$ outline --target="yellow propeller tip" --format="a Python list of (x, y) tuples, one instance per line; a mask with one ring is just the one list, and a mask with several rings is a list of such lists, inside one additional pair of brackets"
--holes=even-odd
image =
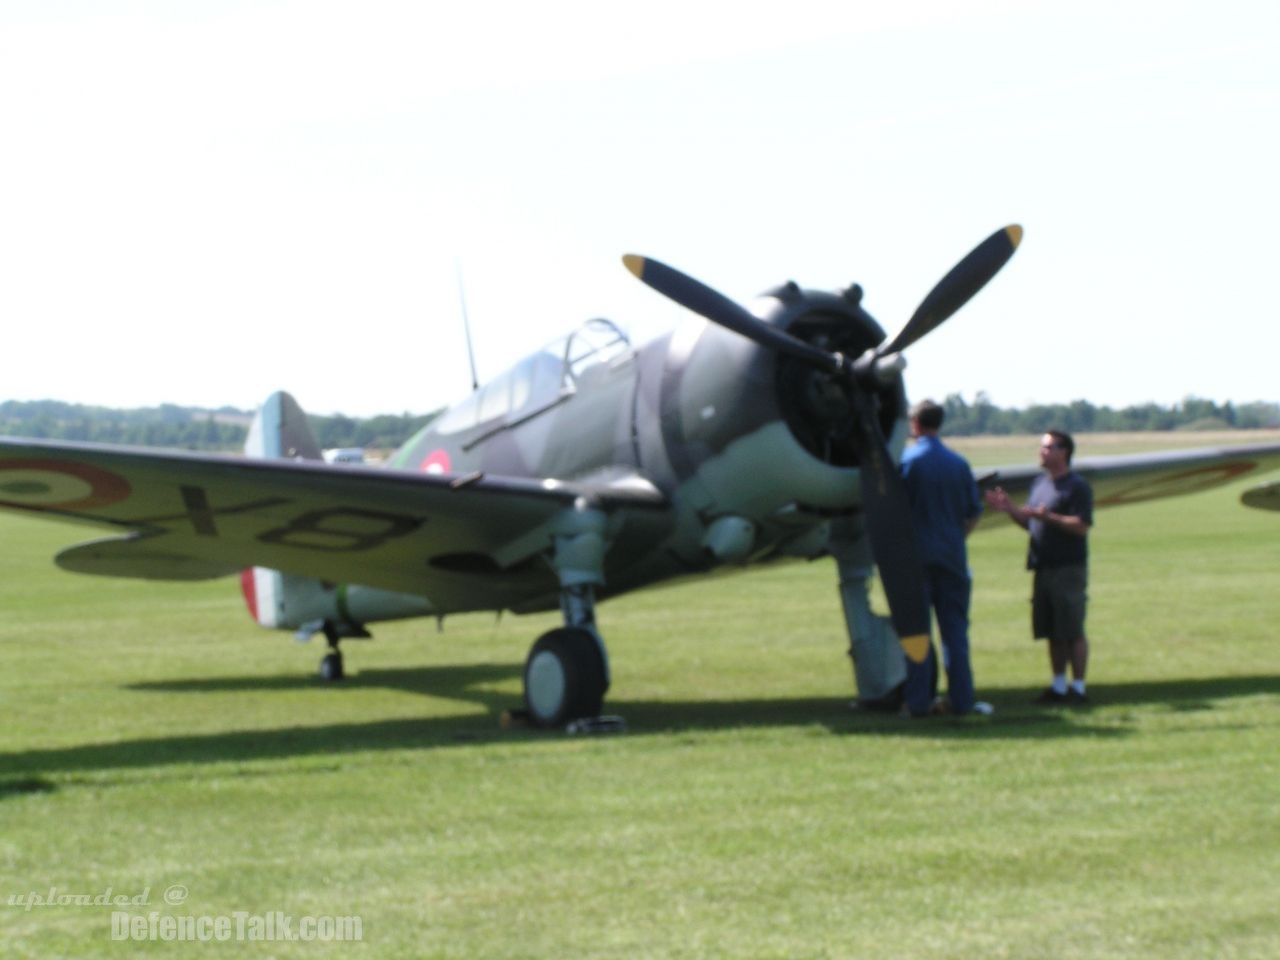
[(626, 254), (622, 258), (624, 264), (630, 272), (638, 278), (643, 278), (645, 258), (641, 256), (633, 254)]
[(929, 634), (920, 634), (900, 638), (901, 645), (908, 658), (915, 663), (922, 663), (926, 660), (929, 648)]
[(1021, 243), (1023, 236), (1023, 228), (1019, 224), (1014, 224), (1004, 228), (1012, 246), (1016, 249)]

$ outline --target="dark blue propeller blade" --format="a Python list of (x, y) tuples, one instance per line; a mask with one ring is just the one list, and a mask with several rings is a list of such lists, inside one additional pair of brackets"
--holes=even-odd
[(930, 615), (925, 593), (923, 567), (917, 552), (910, 504), (904, 483), (892, 459), (870, 397), (856, 389), (852, 396), (863, 440), (861, 447), (861, 497), (864, 524), (889, 608), (893, 627), (908, 658), (918, 663), (925, 660), (929, 645)]
[(892, 340), (877, 348), (877, 353), (883, 355), (901, 351), (935, 329), (967, 303), (1010, 259), (1021, 242), (1023, 231), (1019, 225), (1011, 225), (997, 231), (976, 247), (941, 279), (924, 299), (910, 319)]
[(761, 321), (740, 305), (697, 280), (657, 260), (629, 253), (622, 258), (626, 267), (645, 284), (692, 311), (765, 347), (810, 363), (824, 370), (835, 372), (841, 368), (840, 357), (815, 347), (779, 329)]

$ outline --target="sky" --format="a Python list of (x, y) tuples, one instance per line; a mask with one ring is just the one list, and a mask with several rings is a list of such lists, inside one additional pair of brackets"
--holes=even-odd
[(0, 400), (46, 398), (123, 407), (173, 404), (251, 408), (282, 388), (315, 413), (423, 413), (462, 398), (471, 387), (462, 319), (464, 299), (481, 381), (592, 317), (610, 317), (638, 343), (691, 319), (622, 268), (624, 252), (660, 258), (742, 302), (787, 279), (821, 290), (862, 283), (866, 307), (891, 335), (952, 264), (995, 229), (1017, 221), (1026, 237), (1014, 260), (962, 312), (907, 352), (910, 397), (986, 394), (1002, 407), (1085, 398), (1097, 404), (1174, 403), (1188, 395), (1241, 403), (1280, 400), (1274, 277), (1280, 256), (1280, 5), (1268, 2), (931, 2), (605, 2), (474, 0), (464, 3), (0, 0), (0, 322), (3, 328)]

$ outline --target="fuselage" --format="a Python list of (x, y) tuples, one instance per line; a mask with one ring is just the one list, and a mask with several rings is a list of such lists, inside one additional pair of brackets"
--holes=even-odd
[[(698, 321), (635, 349), (609, 321), (593, 321), (564, 340), (528, 358), (442, 414), (392, 456), (389, 466), (460, 475), (471, 473), (597, 483), (623, 483), (639, 478), (660, 489), (671, 509), (612, 522), (602, 597), (680, 576), (788, 556), (817, 556), (825, 549), (828, 519), (857, 510), (861, 494), (857, 466), (830, 462), (789, 427), (785, 409), (786, 374), (776, 354), (719, 327)], [(897, 404), (891, 415), (891, 441), (897, 453), (906, 435)], [(548, 594), (512, 605), (517, 610), (546, 608), (555, 602)]]

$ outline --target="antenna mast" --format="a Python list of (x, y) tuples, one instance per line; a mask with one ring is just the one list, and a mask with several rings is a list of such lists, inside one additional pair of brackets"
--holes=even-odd
[(461, 267), (460, 263), (455, 262), (455, 267), (460, 304), (468, 357), (472, 379), (472, 386), (473, 392), (478, 391), (478, 380), (469, 322)]

